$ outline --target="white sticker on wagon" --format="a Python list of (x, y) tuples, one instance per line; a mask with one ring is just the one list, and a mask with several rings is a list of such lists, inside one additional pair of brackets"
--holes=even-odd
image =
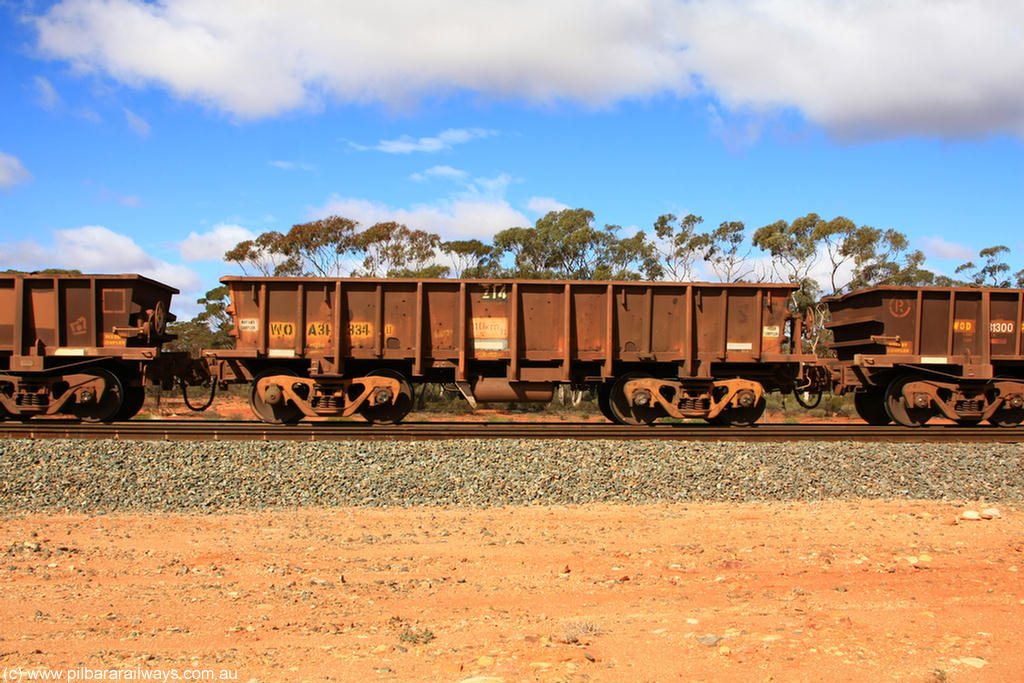
[(763, 326), (762, 331), (762, 336), (766, 338), (776, 338), (780, 336), (780, 328), (777, 324), (772, 326)]
[(274, 358), (295, 357), (295, 351), (292, 349), (268, 349), (267, 353), (268, 357)]
[(727, 342), (727, 351), (752, 351), (752, 342)]
[(259, 330), (259, 318), (239, 318), (239, 330), (246, 332), (254, 332)]
[(54, 350), (54, 356), (85, 356), (85, 348), (60, 347)]
[(504, 351), (508, 349), (508, 343), (507, 339), (483, 339), (477, 338), (473, 340), (473, 346), (474, 350), (489, 351)]
[(945, 357), (940, 357), (922, 356), (920, 362), (923, 364), (947, 364), (949, 358)]

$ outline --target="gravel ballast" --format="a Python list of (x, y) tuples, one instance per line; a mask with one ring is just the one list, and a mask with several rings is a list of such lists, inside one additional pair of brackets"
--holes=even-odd
[(602, 503), (664, 503), (694, 501), (804, 501), (828, 498), (893, 498), (1016, 502), (1024, 500), (1024, 444), (963, 444), (819, 442), (784, 443), (526, 440), (471, 440), (404, 442), (186, 442), (94, 440), (0, 440), (0, 513), (56, 511), (91, 512), (136, 511), (215, 511), (307, 506), (418, 506), (427, 505), (488, 506)]

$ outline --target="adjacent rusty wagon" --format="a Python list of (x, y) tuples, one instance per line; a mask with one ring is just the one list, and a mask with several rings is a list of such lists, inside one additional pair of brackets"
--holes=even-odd
[(791, 351), (792, 339), (800, 336), (800, 323), (789, 316), (788, 303), (794, 284), (713, 284), (563, 281), (267, 278), (224, 277), (221, 281), (229, 287), (236, 349), (204, 351), (219, 383), (249, 382), (251, 404), (256, 415), (268, 422), (294, 422), (304, 418), (361, 415), (372, 422), (398, 422), (412, 408), (413, 386), (425, 382), (445, 383), (471, 401), (547, 401), (559, 385), (594, 389), (605, 416), (620, 423), (645, 424), (665, 415), (749, 425), (762, 415), (766, 391), (792, 391), (803, 383), (802, 364), (814, 357)]
[(834, 334), (833, 390), (839, 393), (853, 392), (858, 414), (870, 424), (886, 424), (892, 421), (908, 426), (921, 426), (934, 416), (942, 415), (961, 424), (974, 424), (984, 421), (1003, 426), (1014, 426), (1024, 420), (1024, 350), (1021, 333), (1023, 290), (1011, 289), (943, 287), (891, 287), (870, 288), (826, 300), (832, 318), (827, 325)]
[(162, 344), (169, 339), (165, 325), (175, 317), (168, 312), (172, 295), (179, 290), (138, 275), (78, 275), (0, 274), (0, 416), (25, 419), (38, 415), (66, 414), (93, 421), (129, 419), (143, 406), (145, 383), (175, 376), (174, 362), (188, 362), (185, 357), (162, 354)]

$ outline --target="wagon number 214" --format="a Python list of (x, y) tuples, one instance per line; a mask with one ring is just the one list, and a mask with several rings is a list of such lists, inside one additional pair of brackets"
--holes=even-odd
[(485, 301), (494, 300), (507, 300), (508, 296), (507, 288), (505, 284), (491, 284), (485, 286), (484, 292), (481, 299)]

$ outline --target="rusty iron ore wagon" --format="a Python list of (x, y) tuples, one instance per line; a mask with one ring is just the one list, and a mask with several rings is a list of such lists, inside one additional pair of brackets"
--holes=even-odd
[(236, 348), (203, 352), (218, 383), (249, 383), (252, 409), (262, 420), (275, 423), (359, 414), (372, 422), (397, 423), (413, 405), (413, 385), (426, 382), (444, 383), (459, 391), (470, 403), (548, 401), (559, 384), (596, 390), (603, 414), (623, 424), (648, 424), (660, 417), (699, 418), (730, 424), (751, 424), (763, 413), (766, 391), (793, 391), (804, 383), (802, 368), (813, 356), (791, 352), (792, 340), (800, 337), (800, 322), (789, 316), (788, 303), (794, 284), (724, 284), (572, 281), (273, 278), (224, 277), (221, 281), (229, 287)]
[(166, 323), (175, 319), (169, 312), (171, 297), (179, 290), (138, 275), (82, 275), (0, 274), (0, 417), (27, 419), (37, 415), (72, 415), (91, 422), (129, 419), (141, 409), (145, 398), (144, 385), (156, 382), (168, 384), (195, 368), (185, 353), (163, 353), (162, 344), (173, 337), (166, 334)]
[(836, 359), (831, 363), (833, 392), (841, 393), (854, 392), (855, 406), (860, 416), (870, 424), (886, 424), (891, 421), (908, 426), (923, 426), (932, 416), (941, 415), (964, 425), (986, 421), (1000, 426), (1017, 426), (1024, 418), (1024, 351), (1021, 330), (1024, 289), (886, 286), (856, 291), (845, 295), (826, 299), (831, 318), (827, 326), (833, 331)]

